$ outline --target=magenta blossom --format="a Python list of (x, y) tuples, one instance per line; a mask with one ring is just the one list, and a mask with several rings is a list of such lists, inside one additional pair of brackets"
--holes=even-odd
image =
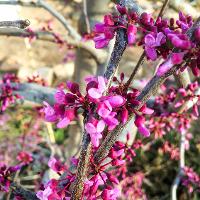
[(51, 160), (48, 161), (48, 165), (52, 170), (56, 172), (60, 172), (64, 170), (65, 168), (65, 167), (61, 162), (56, 159), (56, 158), (53, 157), (49, 159)]
[[(88, 90), (88, 94), (91, 98), (95, 99), (98, 99), (102, 97), (103, 93), (106, 89), (106, 81), (102, 76), (98, 76), (97, 80), (96, 78), (89, 81), (91, 82), (93, 81), (97, 83), (97, 87), (92, 87)], [(86, 80), (88, 80), (87, 78)]]
[[(55, 122), (59, 120), (58, 124), (57, 122), (57, 127), (59, 128), (63, 128), (68, 126), (71, 121), (75, 119), (75, 110), (73, 109), (65, 109), (64, 104), (55, 104), (54, 107), (51, 107), (47, 102), (43, 102), (44, 106), (43, 111), (45, 115), (45, 120), (49, 122)], [(60, 91), (59, 92), (60, 94)]]
[(143, 135), (145, 137), (149, 137), (150, 135), (150, 134), (149, 130), (145, 127), (144, 122), (145, 122), (145, 118), (142, 116), (136, 116), (135, 122), (134, 122), (138, 129), (139, 133)]
[(146, 35), (144, 39), (145, 45), (145, 50), (147, 57), (153, 61), (154, 61), (158, 58), (157, 57), (156, 47), (158, 47), (165, 43), (166, 39), (166, 36), (161, 32), (160, 32), (155, 36), (152, 34), (151, 33)]
[(94, 118), (91, 118), (87, 124), (86, 122), (85, 128), (88, 134), (90, 135), (91, 141), (94, 146), (94, 147), (98, 147), (99, 145), (99, 141), (102, 137), (102, 134), (101, 134), (103, 131), (105, 127), (105, 124), (103, 120), (101, 120), (99, 121)]
[(159, 66), (157, 73), (158, 76), (162, 76), (165, 73), (175, 65), (177, 64), (181, 64), (183, 60), (183, 58), (185, 54), (186, 53), (183, 52), (179, 53), (172, 53), (171, 57), (165, 62)]
[(117, 200), (117, 196), (118, 198), (120, 196), (120, 192), (118, 188), (113, 188), (115, 189), (104, 189), (101, 195), (102, 199), (105, 200)]
[(36, 195), (38, 199), (39, 198), (41, 200), (49, 200), (49, 198), (48, 198), (51, 194), (53, 192), (51, 188), (48, 186), (44, 191), (40, 190), (38, 191)]
[(127, 31), (128, 37), (128, 44), (130, 44), (130, 45), (135, 43), (136, 39), (136, 37), (137, 29), (135, 25), (131, 24), (129, 24), (128, 27)]
[(98, 48), (103, 48), (107, 46), (109, 44), (110, 40), (114, 38), (116, 26), (115, 28), (114, 23), (112, 16), (110, 15), (105, 15), (104, 18), (104, 23), (97, 23), (95, 26), (94, 31), (96, 34), (95, 38), (94, 36), (95, 47)]

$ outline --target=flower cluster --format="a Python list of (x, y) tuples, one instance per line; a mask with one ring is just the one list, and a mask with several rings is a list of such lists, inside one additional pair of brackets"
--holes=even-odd
[[(188, 34), (188, 30), (193, 26), (193, 20), (191, 16), (185, 16), (181, 11), (179, 14), (179, 19), (175, 21), (173, 18), (169, 19), (163, 19), (160, 17), (155, 21), (151, 15), (152, 14), (142, 13), (140, 16), (136, 13), (118, 5), (117, 8), (119, 15), (105, 15), (103, 23), (97, 23), (93, 31), (94, 33), (94, 40), (96, 48), (102, 48), (107, 46), (110, 40), (114, 38), (115, 34), (118, 29), (123, 29), (127, 31), (127, 36), (128, 44), (136, 44), (140, 45), (144, 48), (147, 59), (154, 61), (160, 57), (164, 58), (164, 61), (159, 67), (157, 71), (157, 75), (161, 76), (171, 68), (175, 65), (182, 65), (181, 70), (183, 70), (187, 67), (190, 67), (192, 71), (195, 76), (199, 76), (200, 68), (200, 44), (200, 28), (196, 28), (194, 31), (194, 40), (189, 39)], [(136, 35), (139, 31), (138, 38)]]
[(0, 109), (1, 111), (5, 111), (10, 104), (14, 104), (15, 103), (17, 99), (21, 99), (23, 97), (21, 97), (13, 91), (17, 90), (17, 84), (16, 86), (12, 86), (11, 83), (19, 83), (19, 79), (13, 74), (4, 74), (1, 83), (1, 87), (0, 104)]
[[(171, 87), (167, 89), (164, 87), (163, 88), (165, 92), (157, 97), (155, 99), (154, 108), (154, 112), (153, 116), (149, 121), (149, 128), (152, 133), (154, 133), (156, 139), (157, 138), (161, 137), (164, 135), (168, 132), (176, 130), (176, 131), (180, 133), (187, 132), (190, 127), (191, 121), (196, 120), (199, 115), (198, 110), (200, 99), (199, 90), (199, 86), (197, 82), (196, 82), (189, 84), (187, 88), (186, 89), (182, 88), (176, 89), (173, 87)], [(186, 112), (190, 107), (192, 108), (192, 112)], [(188, 140), (192, 139), (190, 137), (188, 132)], [(182, 111), (180, 112), (177, 111)]]
[(8, 192), (10, 187), (11, 182), (11, 178), (13, 174), (15, 174), (16, 171), (20, 170), (21, 166), (19, 165), (8, 167), (5, 165), (0, 165), (0, 191)]
[(199, 191), (200, 189), (200, 177), (193, 169), (189, 167), (186, 167), (182, 170), (184, 170), (184, 178), (182, 180), (182, 184), (187, 187), (189, 192), (191, 193), (195, 189)]
[(139, 91), (135, 89), (132, 89), (129, 91), (124, 90), (125, 87), (123, 83), (124, 76), (122, 73), (120, 82), (117, 78), (113, 79), (117, 86), (113, 86), (108, 90), (108, 94), (106, 94), (106, 79), (100, 76), (98, 77), (90, 77), (86, 78), (86, 95), (84, 96), (80, 93), (78, 84), (70, 82), (67, 82), (67, 87), (69, 92), (65, 93), (63, 89), (59, 89), (55, 95), (56, 102), (54, 106), (50, 106), (47, 102), (43, 102), (45, 106), (43, 110), (45, 114), (45, 119), (50, 122), (57, 122), (58, 120), (57, 127), (59, 128), (63, 128), (67, 126), (71, 121), (76, 119), (77, 114), (78, 110), (82, 109), (87, 121), (85, 125), (85, 129), (90, 136), (92, 143), (94, 147), (98, 147), (100, 140), (104, 135), (103, 134), (104, 131), (112, 131), (120, 122), (124, 125), (127, 121), (130, 114), (136, 114), (135, 124), (138, 128), (138, 130), (143, 136), (147, 137), (151, 134), (145, 126), (145, 114), (152, 114), (153, 110), (149, 109), (146, 105), (142, 106), (139, 110), (133, 109), (141, 103), (135, 99), (139, 95)]

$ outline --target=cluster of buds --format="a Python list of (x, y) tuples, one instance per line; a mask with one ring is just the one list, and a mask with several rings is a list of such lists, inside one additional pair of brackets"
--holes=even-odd
[(161, 76), (171, 68), (175, 65), (182, 65), (181, 70), (183, 70), (187, 67), (190, 67), (192, 71), (195, 76), (199, 76), (200, 70), (200, 61), (199, 57), (200, 53), (200, 28), (196, 28), (194, 31), (194, 40), (189, 39), (188, 35), (188, 31), (194, 24), (193, 20), (191, 16), (186, 16), (180, 12), (178, 20), (172, 19), (163, 19), (160, 17), (155, 21), (151, 15), (152, 14), (143, 13), (139, 16), (136, 12), (130, 11), (123, 7), (117, 5), (117, 9), (120, 15), (105, 15), (103, 23), (97, 23), (93, 31), (94, 35), (95, 48), (101, 48), (106, 47), (111, 39), (113, 39), (117, 30), (122, 29), (126, 30), (127, 36), (127, 40), (129, 45), (135, 44), (140, 45), (144, 48), (146, 57), (148, 59), (154, 61), (159, 58), (163, 58), (164, 62), (160, 65), (157, 71), (157, 75)]
[[(152, 133), (154, 133), (155, 137), (155, 138), (159, 138), (168, 133), (174, 130), (175, 130), (180, 133), (186, 132), (189, 130), (191, 122), (194, 120), (199, 116), (199, 111), (198, 113), (200, 99), (199, 90), (199, 86), (197, 82), (196, 82), (189, 84), (187, 88), (181, 88), (177, 89), (173, 87), (166, 89), (164, 86), (163, 88), (165, 92), (157, 97), (155, 98), (154, 109), (153, 117), (150, 119), (149, 124), (149, 128)], [(192, 112), (186, 112), (189, 108), (191, 103), (192, 105)], [(182, 109), (181, 113), (177, 111)], [(188, 136), (188, 140), (192, 137)]]
[(189, 192), (191, 193), (195, 190), (194, 189), (199, 191), (200, 189), (200, 177), (193, 169), (189, 167), (186, 167), (182, 170), (184, 170), (184, 175), (185, 175), (183, 179), (182, 180), (182, 184), (187, 187)]
[(16, 171), (20, 170), (21, 166), (19, 165), (8, 167), (5, 165), (1, 165), (0, 168), (0, 191), (8, 192), (11, 184), (12, 183), (11, 179), (12, 181), (12, 176), (14, 175)]
[(3, 78), (2, 76), (1, 87), (0, 104), (0, 109), (2, 112), (5, 111), (10, 104), (14, 104), (15, 103), (17, 99), (21, 99), (22, 97), (15, 93), (14, 92), (16, 89), (17, 91), (17, 84), (16, 86), (12, 86), (11, 83), (19, 83), (19, 79), (13, 74), (4, 74)]

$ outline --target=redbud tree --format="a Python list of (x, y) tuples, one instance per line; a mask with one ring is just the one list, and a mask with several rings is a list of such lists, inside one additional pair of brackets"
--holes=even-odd
[[(96, 76), (92, 75), (85, 77), (85, 87), (82, 91), (78, 83), (69, 81), (59, 86), (55, 92), (53, 102), (48, 101), (48, 93), (44, 99), (42, 108), (38, 109), (38, 115), (45, 121), (55, 124), (58, 129), (66, 129), (73, 121), (77, 121), (79, 115), (83, 115), (82, 136), (79, 154), (66, 161), (62, 161), (52, 155), (48, 161), (48, 166), (59, 175), (58, 179), (51, 179), (34, 192), (25, 189), (15, 182), (13, 174), (33, 162), (33, 157), (26, 151), (21, 151), (17, 157), (19, 164), (14, 166), (2, 165), (0, 169), (0, 190), (6, 192), (13, 191), (15, 199), (68, 200), (88, 199), (92, 200), (99, 199), (107, 200), (126, 199), (149, 199), (142, 188), (145, 177), (143, 173), (131, 173), (130, 166), (136, 157), (140, 157), (139, 150), (147, 148), (144, 144), (142, 139), (153, 138), (151, 142), (163, 137), (173, 131), (180, 135), (180, 147), (176, 146), (168, 140), (164, 141), (159, 151), (169, 155), (170, 159), (179, 161), (179, 171), (172, 184), (170, 197), (175, 200), (177, 195), (177, 189), (180, 184), (187, 187), (189, 191), (199, 190), (200, 182), (200, 176), (191, 168), (185, 164), (185, 151), (190, 150), (190, 140), (194, 137), (189, 131), (193, 122), (198, 119), (200, 95), (198, 79), (200, 72), (200, 17), (196, 20), (180, 11), (178, 20), (162, 17), (170, 1), (165, 0), (156, 19), (150, 13), (146, 13), (133, 1), (122, 0), (115, 5), (115, 12), (106, 14), (101, 22), (95, 24), (89, 34), (85, 35), (78, 45), (84, 45), (83, 41), (92, 40), (96, 49), (106, 48), (114, 40), (115, 42), (107, 66), (103, 74)], [(1, 111), (4, 112), (11, 104), (15, 103), (20, 99), (30, 99), (27, 91), (32, 83), (36, 83), (46, 87), (45, 82), (37, 77), (28, 78), (28, 85), (23, 85), (15, 75), (5, 74), (1, 83)], [(119, 63), (127, 46), (136, 46), (144, 50), (128, 79), (126, 79), (124, 73), (116, 74), (118, 68), (122, 67)], [(145, 58), (148, 62), (155, 63), (160, 61), (155, 70), (154, 76), (144, 85), (142, 90), (136, 89), (132, 84)], [(126, 128), (131, 119), (141, 139), (136, 139), (131, 143), (131, 134)], [(75, 43), (71, 45), (55, 32), (50, 35), (56, 43), (67, 45), (69, 49), (76, 45)], [(39, 33), (28, 28), (21, 36), (27, 37), (31, 40), (40, 38)], [(165, 83), (171, 75), (175, 77), (178, 87), (174, 82), (170, 84)], [(125, 140), (121, 141), (118, 137), (126, 130)], [(194, 82), (190, 81), (189, 72), (194, 78)], [(69, 32), (73, 32), (70, 26), (66, 26)], [(75, 39), (79, 39), (80, 35), (75, 35)], [(46, 8), (46, 3), (40, 5)], [(20, 95), (24, 90), (26, 95)]]

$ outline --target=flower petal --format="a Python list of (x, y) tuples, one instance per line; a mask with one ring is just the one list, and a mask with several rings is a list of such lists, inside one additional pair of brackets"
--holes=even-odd
[(62, 120), (58, 122), (57, 127), (58, 128), (64, 128), (68, 126), (70, 122), (69, 118), (66, 117), (62, 119)]

